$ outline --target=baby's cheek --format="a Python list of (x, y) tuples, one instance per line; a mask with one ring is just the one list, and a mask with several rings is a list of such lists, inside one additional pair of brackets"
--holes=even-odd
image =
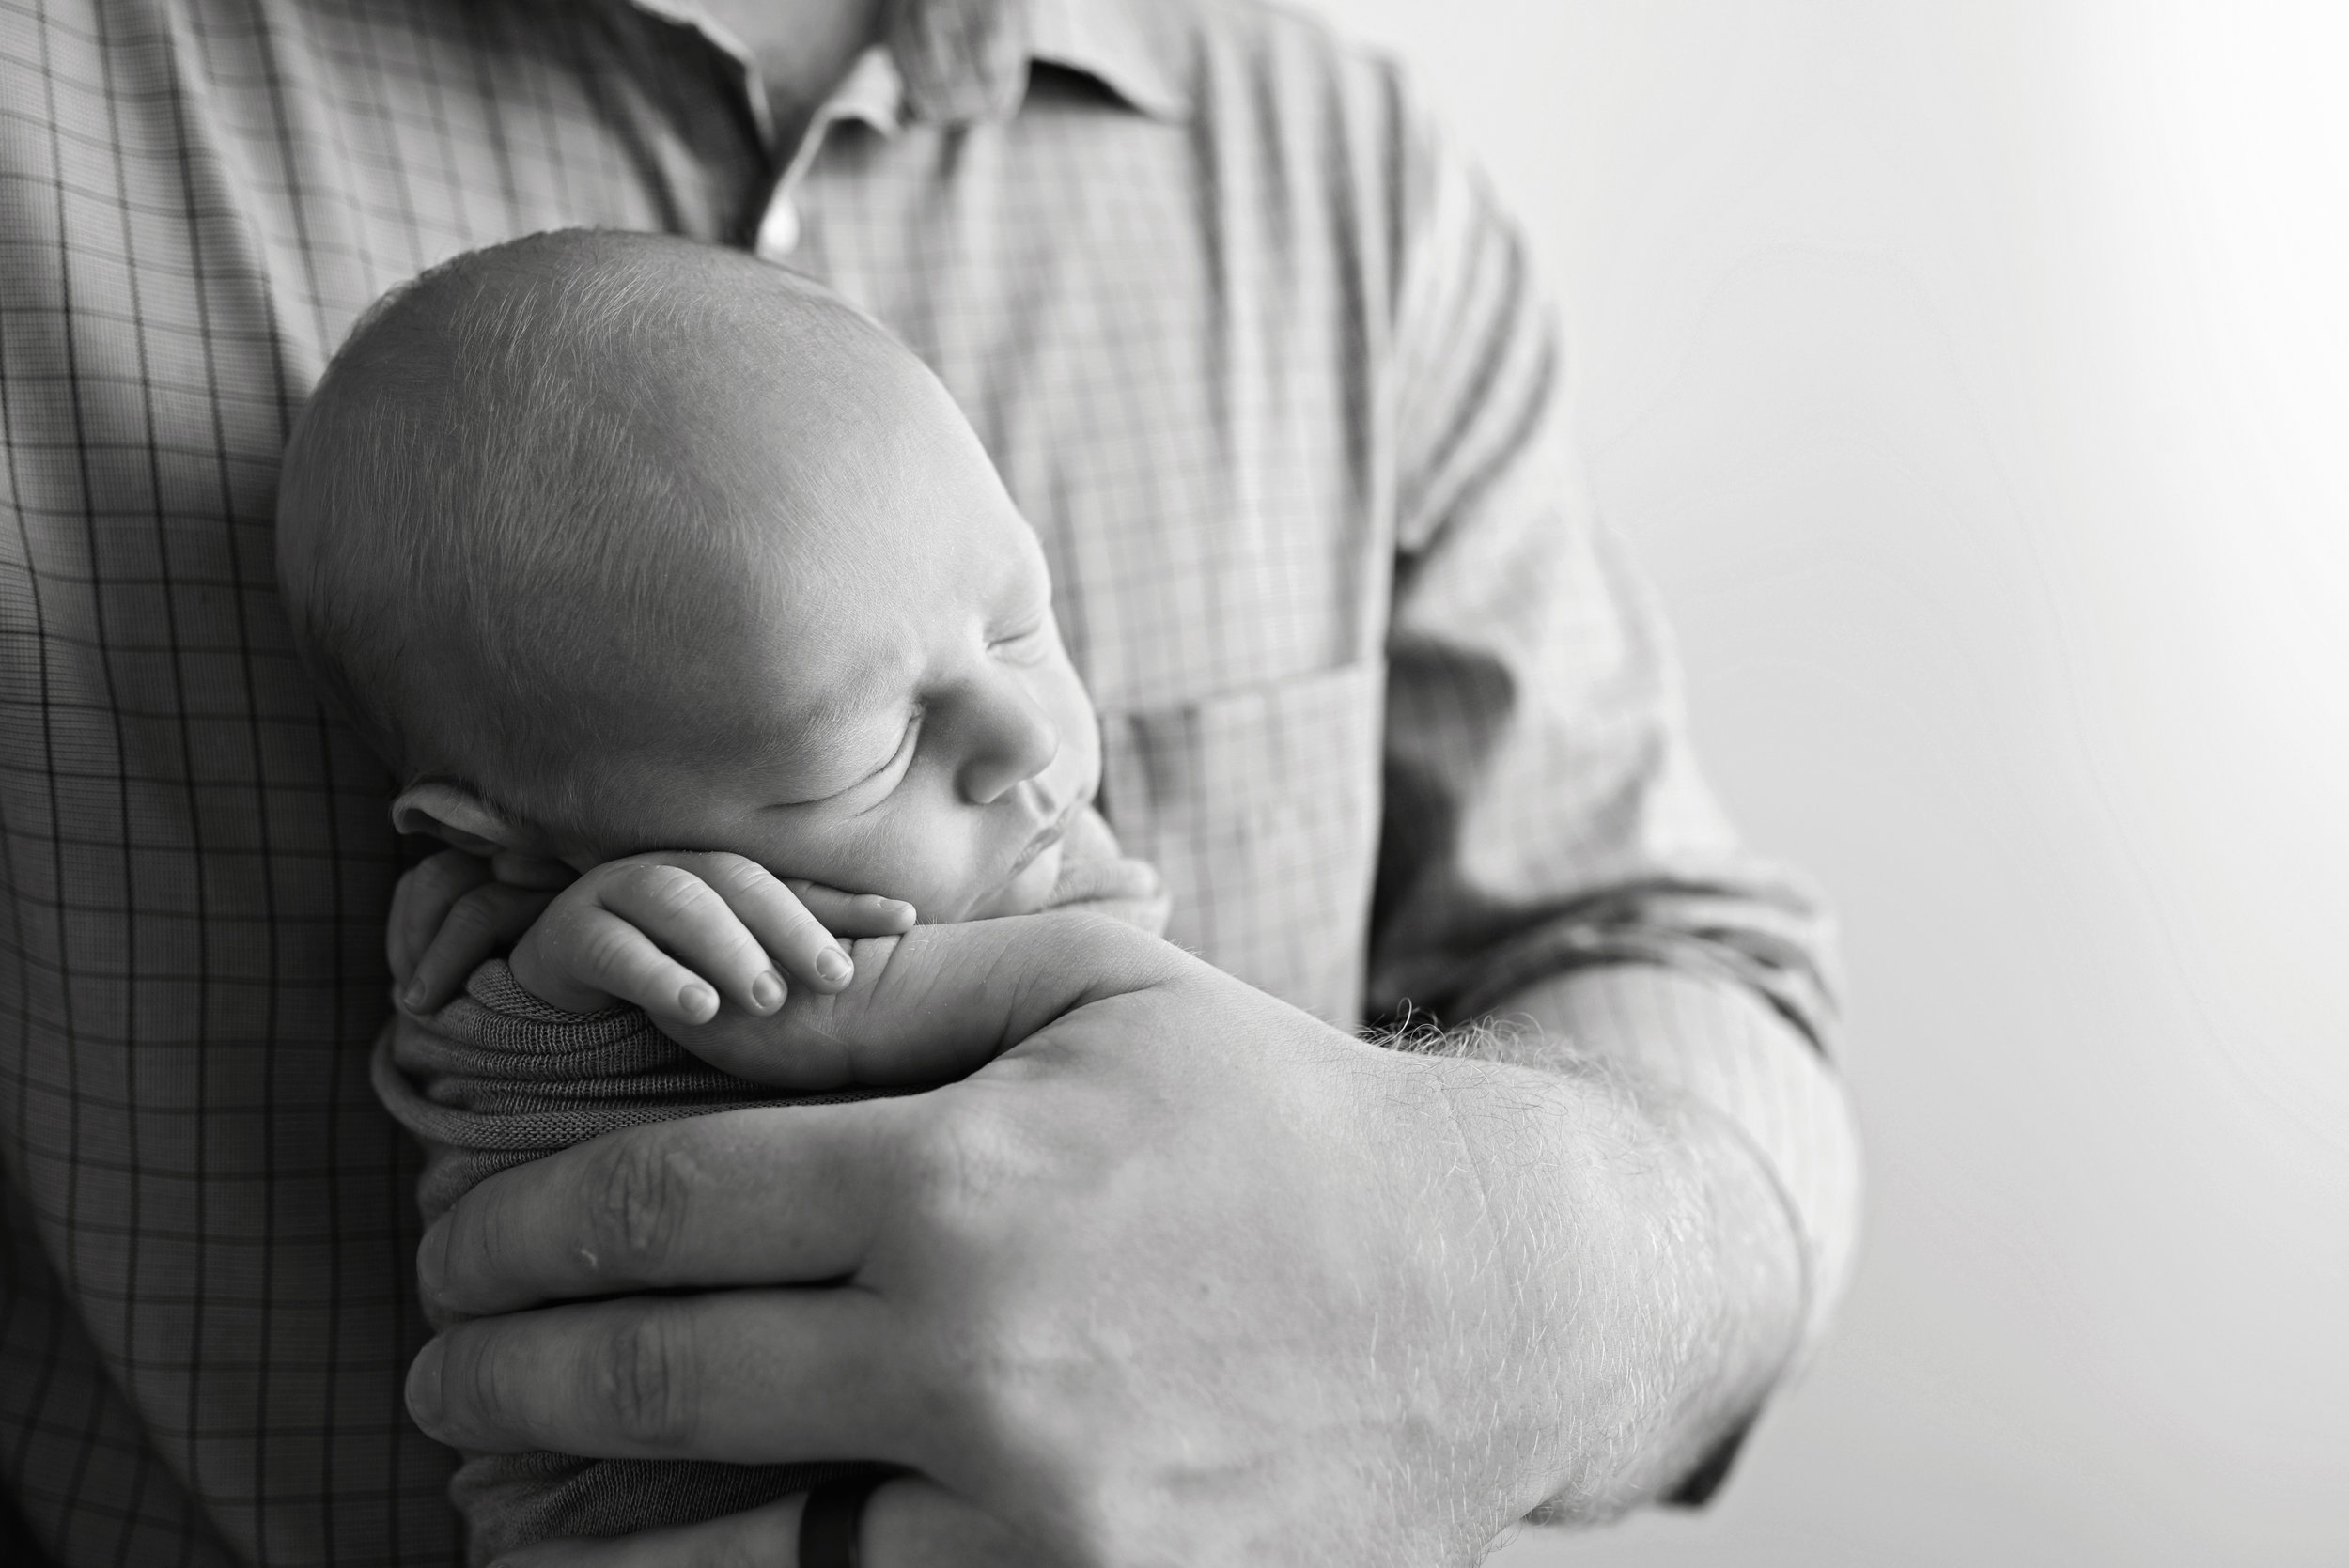
[(933, 845), (926, 854), (924, 843), (909, 833), (863, 859), (862, 868), (870, 888), (860, 888), (913, 904), (921, 923), (936, 923), (959, 918), (958, 910), (969, 895), (960, 886), (950, 858)]
[(742, 849), (781, 877), (807, 879), (846, 893), (877, 894), (910, 902), (926, 920), (927, 904), (940, 893), (936, 880), (921, 875), (926, 862), (906, 833), (892, 831), (887, 823), (866, 819), (849, 823), (795, 825), (794, 831), (766, 832), (758, 846)]
[(912, 904), (922, 924), (945, 924), (973, 918), (972, 907), (990, 891), (979, 871), (983, 846), (972, 840), (977, 814), (963, 821), (961, 813), (943, 814), (945, 821), (925, 812), (899, 813), (862, 842), (855, 870), (867, 880), (854, 891), (878, 893)]

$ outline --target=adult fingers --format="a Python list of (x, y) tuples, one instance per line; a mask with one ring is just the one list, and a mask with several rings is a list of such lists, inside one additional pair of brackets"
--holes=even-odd
[(459, 850), (444, 848), (405, 872), (397, 882), (386, 931), (386, 957), (396, 982), (404, 988), (412, 981), (416, 965), (459, 898), (493, 879), (490, 866), (480, 858)]
[(506, 1312), (545, 1302), (687, 1285), (704, 1288), (817, 1282), (846, 1277), (863, 1262), (884, 1205), (907, 1170), (894, 1149), (904, 1101), (747, 1109), (624, 1128), (485, 1179), (428, 1230), (417, 1253), (418, 1285), (427, 1302), (454, 1316)]
[(926, 1430), (913, 1405), (905, 1347), (879, 1296), (856, 1286), (794, 1290), (733, 1290), (680, 1296), (643, 1296), (553, 1307), (455, 1325), (429, 1343), (412, 1365), (406, 1388), (409, 1410), (426, 1434), (452, 1447), (492, 1453), (542, 1450), (602, 1458), (692, 1458), (733, 1463), (791, 1463), (849, 1452), (905, 1464), (917, 1456), (890, 1450)]
[(848, 893), (801, 878), (785, 878), (785, 884), (834, 937), (853, 938), (898, 935), (912, 928), (918, 917), (912, 904), (878, 894)]
[(439, 1007), (459, 992), (471, 972), (485, 960), (513, 946), (530, 928), (555, 896), (552, 893), (492, 882), (471, 889), (452, 905), (417, 962), (401, 1000), (413, 1011), (425, 1012)]
[[(696, 1525), (651, 1531), (610, 1541), (561, 1541), (539, 1544), (502, 1557), (500, 1568), (738, 1568), (752, 1562), (773, 1568), (805, 1568), (797, 1551), (806, 1495), (799, 1494), (760, 1508)], [(856, 1560), (865, 1568), (1035, 1568), (1045, 1560), (1031, 1545), (985, 1514), (925, 1478), (908, 1475), (884, 1483), (866, 1502)]]

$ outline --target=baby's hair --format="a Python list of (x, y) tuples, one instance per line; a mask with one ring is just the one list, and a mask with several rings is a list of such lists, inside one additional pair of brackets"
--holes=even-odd
[[(675, 406), (682, 385), (714, 396), (749, 396), (760, 381), (793, 375), (829, 381), (826, 366), (875, 353), (906, 354), (876, 325), (813, 282), (742, 254), (662, 236), (571, 229), (461, 255), (392, 291), (361, 317), (296, 423), (285, 458), (277, 511), (279, 573), (299, 650), (317, 683), (402, 782), (446, 777), (546, 826), (574, 828), (599, 808), (592, 783), (564, 763), (585, 748), (627, 745), (625, 706), (582, 698), (615, 688), (627, 658), (612, 638), (614, 622), (690, 649), (694, 629), (671, 580), (727, 547), (687, 454), (692, 414)], [(837, 396), (856, 401), (852, 376)]]

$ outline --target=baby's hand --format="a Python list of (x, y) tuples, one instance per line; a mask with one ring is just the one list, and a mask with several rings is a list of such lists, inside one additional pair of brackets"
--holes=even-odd
[(434, 854), (408, 871), (397, 883), (386, 933), (387, 958), (404, 1006), (420, 1013), (435, 1010), (455, 996), (476, 966), (511, 946), (576, 875), (564, 863), (501, 853), (494, 861), (453, 847)]
[[(583, 1013), (621, 1000), (641, 1005), (660, 1024), (691, 1027), (715, 1017), (723, 999), (757, 1017), (773, 1013), (794, 983), (826, 994), (848, 985), (854, 966), (832, 936), (894, 936), (912, 927), (915, 911), (901, 901), (775, 877), (752, 860), (727, 853), (676, 852), (634, 856), (599, 865), (556, 892), (510, 886), (476, 872), (477, 885), (441, 908), (448, 914), (418, 961), (402, 1000), (413, 1010), (429, 1010), (452, 995), (474, 967), (521, 932), (509, 959), (517, 984), (553, 1007)], [(395, 952), (437, 900), (439, 888), (463, 877), (462, 868), (448, 868), (411, 897), (406, 881), (394, 909)], [(467, 900), (477, 900), (478, 913), (459, 921)]]
[(895, 935), (912, 927), (915, 911), (900, 901), (778, 879), (754, 861), (726, 852), (656, 852), (598, 864), (562, 891), (517, 944), (509, 961), (517, 983), (551, 1005), (570, 1012), (593, 1011), (616, 1000), (635, 1002), (661, 1023), (694, 1027), (716, 1017), (722, 999), (756, 1017), (780, 1009), (791, 983), (832, 994), (853, 979), (853, 963), (832, 935)]

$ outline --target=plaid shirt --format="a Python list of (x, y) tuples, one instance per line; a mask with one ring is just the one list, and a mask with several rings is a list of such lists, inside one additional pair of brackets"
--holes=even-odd
[(425, 1334), (412, 1292), (414, 1158), (367, 1093), (366, 1047), (388, 1014), (381, 926), (400, 861), (379, 765), (313, 701), (274, 596), (271, 522), (277, 456), (292, 413), (356, 313), (386, 287), (459, 251), (553, 225), (651, 227), (757, 249), (826, 279), (902, 334), (957, 394), (1047, 546), (1070, 647), (1106, 718), (1105, 810), (1170, 882), (1174, 940), (1341, 1023), (1415, 1007), (1455, 1018), (1569, 974), (1567, 1019), (1600, 1039), (1635, 1039), (1646, 1069), (1737, 1098), (1808, 1228), (1814, 1276), (1839, 1276), (1852, 1226), (1840, 1106), (1790, 1040), (1825, 1033), (1816, 916), (1786, 881), (1741, 857), (1690, 768), (1657, 629), (1579, 489), (1563, 422), (1560, 353), (1516, 237), (1385, 66), (1252, 0), (929, 0), (856, 69), (778, 181), (761, 101), (739, 56), (671, 13), (578, 0), (0, 0), (0, 1483), (42, 1551), (60, 1563), (447, 1563), (457, 1557), (446, 1454), (405, 1421), (400, 1376)]

